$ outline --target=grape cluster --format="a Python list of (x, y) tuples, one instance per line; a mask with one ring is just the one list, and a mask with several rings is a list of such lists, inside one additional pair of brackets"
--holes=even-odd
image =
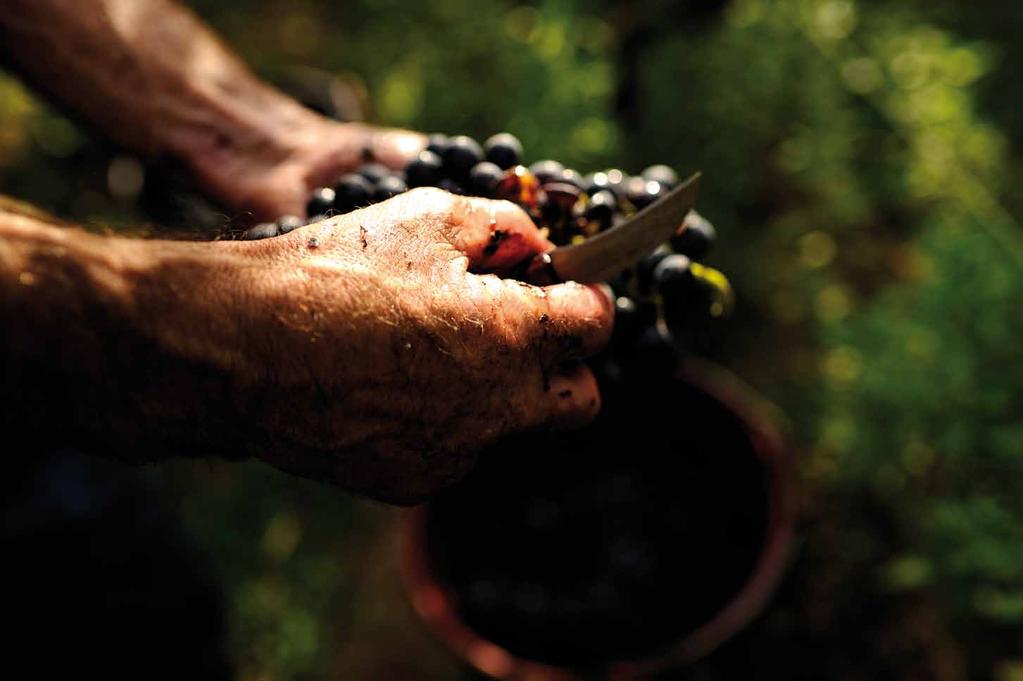
[(729, 281), (721, 272), (700, 262), (707, 255), (717, 235), (712, 224), (693, 210), (672, 239), (610, 281), (615, 294), (615, 326), (611, 342), (600, 366), (605, 372), (604, 378), (615, 379), (623, 371), (640, 375), (671, 374), (681, 354), (700, 346), (712, 324), (729, 313), (733, 305), (734, 297)]
[[(306, 205), (310, 223), (383, 201), (416, 187), (438, 187), (453, 193), (513, 201), (525, 210), (549, 240), (558, 246), (578, 243), (617, 224), (656, 201), (680, 183), (676, 171), (665, 165), (652, 165), (636, 176), (615, 168), (583, 175), (555, 160), (541, 160), (524, 166), (522, 144), (514, 135), (504, 132), (491, 136), (481, 145), (469, 136), (430, 135), (426, 148), (398, 172), (377, 163), (368, 163), (338, 179), (334, 186), (314, 189)], [(692, 344), (692, 331), (729, 312), (733, 294), (724, 274), (701, 263), (716, 239), (713, 225), (694, 211), (687, 217), (670, 241), (610, 281), (616, 297), (616, 329), (608, 357), (611, 368), (632, 367), (660, 372), (670, 371), (680, 350)], [(285, 234), (307, 222), (288, 215), (273, 223), (259, 224), (243, 233), (242, 239), (259, 239)]]

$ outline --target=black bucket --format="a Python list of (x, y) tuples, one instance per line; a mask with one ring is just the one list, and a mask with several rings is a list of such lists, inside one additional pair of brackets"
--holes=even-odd
[(604, 386), (604, 406), (598, 419), (585, 429), (567, 433), (527, 434), (510, 438), (483, 455), (476, 471), (462, 483), (409, 513), (405, 531), (404, 573), (415, 610), (457, 654), (482, 672), (501, 679), (631, 679), (694, 661), (738, 631), (762, 609), (787, 564), (795, 518), (791, 468), (769, 407), (723, 369), (687, 361), (674, 377)]

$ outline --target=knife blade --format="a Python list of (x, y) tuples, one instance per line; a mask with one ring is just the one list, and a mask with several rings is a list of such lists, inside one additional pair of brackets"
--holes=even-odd
[(620, 225), (596, 235), (579, 244), (559, 247), (535, 257), (526, 268), (524, 280), (537, 285), (546, 285), (567, 281), (583, 283), (596, 283), (606, 281), (623, 269), (633, 264), (669, 238), (683, 222), (686, 216), (694, 207), (702, 174), (697, 172), (656, 202), (638, 212)]

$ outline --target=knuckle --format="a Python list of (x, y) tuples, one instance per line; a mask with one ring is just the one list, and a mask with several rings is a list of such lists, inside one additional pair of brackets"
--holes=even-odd
[(614, 320), (614, 307), (610, 297), (597, 287), (569, 283), (564, 285), (560, 293), (564, 297), (559, 299), (558, 309), (563, 319), (559, 320), (565, 327), (584, 334), (589, 338), (596, 340), (610, 334)]
[(516, 287), (513, 293), (500, 307), (502, 314), (504, 325), (514, 337), (515, 342), (514, 347), (519, 350), (532, 346), (537, 340), (543, 338), (551, 332), (551, 316), (545, 305), (539, 305), (528, 296), (532, 295), (523, 287)]
[[(518, 333), (509, 316), (507, 307), (499, 296), (495, 296), (492, 289), (500, 284), (495, 278), (492, 285), (471, 288), (463, 291), (459, 301), (461, 336), (466, 339), (475, 338), (482, 341), (482, 352), (473, 352), (473, 359), (488, 362), (495, 356), (515, 351), (520, 341)], [(479, 343), (474, 343), (473, 347), (479, 349)]]
[(434, 187), (417, 187), (405, 193), (406, 200), (414, 205), (418, 210), (429, 213), (447, 213), (452, 207), (455, 196), (441, 189)]
[(498, 220), (503, 224), (504, 228), (509, 228), (522, 232), (537, 229), (527, 212), (519, 205), (509, 200), (478, 197), (459, 197), (466, 201), (469, 205), (486, 215), (491, 219)]
[(530, 345), (530, 336), (521, 316), (507, 311), (501, 311), (496, 315), (491, 328), (493, 339), (499, 351), (520, 353)]

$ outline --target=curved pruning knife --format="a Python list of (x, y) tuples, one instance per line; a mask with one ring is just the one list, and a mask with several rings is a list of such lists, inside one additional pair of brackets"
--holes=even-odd
[(674, 233), (694, 206), (702, 174), (697, 172), (663, 197), (619, 225), (596, 235), (579, 244), (559, 247), (537, 256), (526, 266), (524, 280), (537, 285), (546, 285), (567, 281), (576, 281), (580, 283), (594, 283), (606, 281), (654, 250)]

